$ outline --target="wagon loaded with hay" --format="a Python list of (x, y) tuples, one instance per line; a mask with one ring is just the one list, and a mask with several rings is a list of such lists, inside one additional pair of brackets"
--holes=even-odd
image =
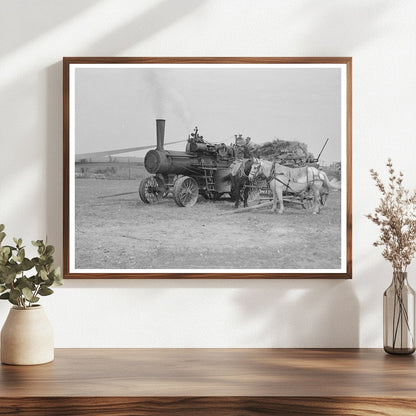
[[(298, 168), (308, 166), (319, 167), (319, 159), (323, 151), (327, 144), (329, 139), (326, 140), (317, 158), (315, 158), (313, 154), (309, 152), (306, 144), (298, 141), (291, 141), (276, 139), (257, 146), (253, 153), (255, 157), (263, 160), (274, 161), (284, 166), (292, 168)], [(263, 179), (245, 186), (250, 187), (249, 198), (251, 204), (260, 203), (266, 201), (270, 201), (272, 198), (271, 192), (268, 185), (267, 180)], [(299, 205), (303, 208), (308, 210), (313, 208), (313, 196), (311, 190), (306, 190), (302, 192), (296, 192), (288, 186), (284, 194), (284, 201), (294, 204)], [(328, 196), (328, 192), (322, 192), (320, 199), (322, 205), (325, 205)]]

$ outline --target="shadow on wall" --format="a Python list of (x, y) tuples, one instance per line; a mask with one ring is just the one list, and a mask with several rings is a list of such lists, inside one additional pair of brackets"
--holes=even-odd
[(46, 124), (47, 128), (46, 135), (46, 146), (48, 154), (47, 160), (46, 171), (47, 184), (46, 189), (46, 197), (48, 212), (45, 219), (48, 232), (51, 242), (55, 242), (56, 252), (55, 256), (56, 260), (62, 259), (62, 212), (63, 208), (62, 177), (63, 131), (62, 110), (62, 63), (60, 62), (47, 68), (47, 99)]
[(339, 56), (345, 54), (351, 55), (353, 50), (373, 39), (378, 35), (383, 35), (386, 29), (379, 18), (386, 14), (395, 4), (389, 0), (381, 0), (376, 2), (361, 2), (357, 1), (343, 2), (329, 2), (326, 0), (319, 0), (312, 2), (299, 2), (299, 7), (294, 11), (293, 21), (297, 22), (295, 35), (303, 45), (305, 41), (313, 36), (316, 53), (320, 56)]
[[(353, 289), (352, 281), (319, 279), (247, 280), (229, 280), (224, 279), (208, 280), (97, 280), (66, 280), (64, 289), (94, 289), (94, 296), (98, 296), (100, 289), (112, 288), (125, 289), (140, 289), (139, 297), (129, 290), (127, 298), (134, 302), (146, 293), (159, 294), (149, 305), (142, 305), (137, 319), (144, 319), (142, 326), (146, 325), (146, 318), (140, 315), (160, 301), (163, 306), (163, 299), (170, 299), (162, 308), (169, 317), (155, 318), (153, 325), (158, 325), (162, 328), (176, 312), (175, 300), (181, 304), (177, 315), (184, 313), (182, 322), (190, 333), (184, 335), (184, 342), (175, 346), (186, 347), (196, 341), (195, 345), (200, 347), (200, 332), (212, 333), (212, 337), (219, 344), (210, 344), (209, 336), (205, 342), (213, 347), (226, 347), (235, 346), (254, 347), (299, 348), (360, 347), (360, 306)], [(186, 301), (181, 297), (186, 295), (183, 289), (195, 289), (188, 294), (194, 298)], [(147, 345), (160, 346), (158, 339)], [(199, 317), (197, 323), (192, 317), (193, 313)], [(206, 309), (201, 311), (193, 311), (195, 307)], [(221, 310), (228, 312), (223, 316)], [(214, 304), (218, 309), (212, 309)], [(197, 332), (192, 336), (192, 330)]]
[[(32, 0), (30, 1), (15, 1), (3, 2), (1, 7), (2, 11), (0, 15), (0, 26), (3, 34), (10, 33), (14, 35), (5, 37), (0, 42), (0, 57), (27, 44), (71, 19), (84, 12), (99, 2), (99, 0), (84, 0), (58, 1)], [(16, 24), (25, 30), (16, 30)]]
[[(187, 15), (204, 6), (204, 2), (200, 2), (192, 0), (176, 0), (173, 2), (170, 0), (163, 0), (139, 15), (132, 18), (130, 22), (109, 33), (98, 41), (88, 46), (82, 51), (84, 56), (98, 56), (102, 55), (109, 56), (119, 55), (129, 48), (137, 45), (141, 42), (176, 23), (182, 19)], [(178, 39), (178, 43), (184, 40)]]
[[(47, 150), (48, 154), (47, 163), (47, 202), (48, 212), (46, 217), (48, 236), (52, 237), (49, 241), (62, 241), (61, 232), (56, 230), (62, 230), (62, 158), (56, 155), (62, 155), (63, 149), (62, 140), (63, 134), (62, 121), (62, 62), (51, 65), (47, 69), (47, 118), (45, 122), (47, 126)], [(94, 56), (102, 55), (109, 56), (116, 55), (128, 48), (143, 41), (147, 38), (166, 28), (204, 4), (190, 0), (179, 0), (174, 2), (166, 0), (155, 5), (151, 8), (138, 16), (136, 16), (127, 24), (110, 33), (98, 42), (85, 48), (79, 56)], [(62, 259), (62, 246), (56, 243), (56, 259)], [(74, 6), (74, 12), (78, 9)]]
[(331, 347), (359, 347), (359, 303), (353, 290), (351, 281), (329, 280), (282, 280), (270, 282), (260, 284), (265, 287), (241, 292), (235, 296), (236, 307), (240, 313), (242, 321), (251, 329), (249, 334), (243, 335), (250, 338), (239, 340), (244, 345), (257, 344), (278, 347), (318, 348)]

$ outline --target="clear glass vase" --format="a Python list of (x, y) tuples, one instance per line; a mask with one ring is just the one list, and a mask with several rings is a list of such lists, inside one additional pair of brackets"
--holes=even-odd
[(407, 278), (407, 272), (401, 272), (395, 271), (393, 274), (392, 284), (385, 290), (383, 298), (383, 313), (384, 335), (384, 349), (387, 353), (394, 354), (412, 354), (415, 350), (415, 292), (408, 283)]

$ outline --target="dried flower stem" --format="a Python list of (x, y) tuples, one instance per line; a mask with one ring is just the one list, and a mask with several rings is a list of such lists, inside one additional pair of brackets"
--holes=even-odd
[(388, 183), (384, 185), (375, 169), (370, 170), (371, 175), (382, 195), (379, 205), (373, 213), (365, 216), (380, 227), (380, 235), (378, 240), (372, 244), (375, 246), (384, 246), (382, 254), (384, 258), (392, 263), (394, 271), (406, 271), (407, 267), (411, 262), (416, 252), (416, 191), (410, 191), (403, 186), (403, 172), (397, 174), (393, 167), (391, 159), (389, 158), (387, 164), (389, 175)]

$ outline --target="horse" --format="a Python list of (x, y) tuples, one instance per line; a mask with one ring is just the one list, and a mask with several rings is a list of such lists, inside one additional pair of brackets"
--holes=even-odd
[(232, 196), (235, 201), (235, 208), (238, 208), (240, 203), (242, 189), (243, 191), (243, 207), (248, 207), (247, 203), (249, 190), (248, 183), (249, 185), (249, 180), (248, 176), (251, 170), (253, 164), (253, 160), (249, 159), (243, 159), (241, 160), (237, 160), (230, 166), (231, 170), (231, 175), (230, 173)]
[(273, 194), (273, 201), (272, 212), (277, 212), (277, 201), (279, 201), (279, 212), (281, 215), (284, 211), (283, 198), (283, 192), (289, 192), (295, 194), (299, 194), (306, 191), (311, 190), (313, 194), (314, 202), (314, 208), (313, 213), (316, 214), (320, 213), (321, 194), (327, 194), (330, 188), (339, 189), (341, 188), (329, 182), (328, 178), (325, 172), (314, 167), (309, 166), (297, 168), (291, 168), (281, 165), (277, 162), (262, 160), (257, 160), (252, 166), (249, 175), (249, 180), (253, 180), (258, 176), (262, 175), (267, 179)]

